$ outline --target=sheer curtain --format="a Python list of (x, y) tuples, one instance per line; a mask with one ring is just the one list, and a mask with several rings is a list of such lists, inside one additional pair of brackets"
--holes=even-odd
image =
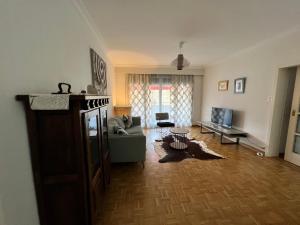
[(171, 78), (172, 82), (171, 97), (171, 112), (170, 117), (175, 123), (175, 125), (179, 127), (190, 126), (192, 125), (192, 116), (193, 84), (193, 75), (172, 75)]
[(193, 75), (167, 75), (145, 74), (128, 74), (128, 82), (129, 100), (132, 108), (131, 112), (132, 116), (141, 116), (141, 125), (148, 128), (155, 127), (156, 125), (155, 113), (160, 112), (168, 112), (170, 116), (170, 121), (174, 121), (177, 127), (191, 126), (192, 110)]
[(150, 76), (146, 74), (128, 74), (129, 101), (131, 106), (131, 112), (132, 116), (140, 116), (141, 118), (141, 126), (144, 127), (152, 127), (151, 116), (151, 97), (150, 99), (151, 90), (149, 89), (150, 83)]

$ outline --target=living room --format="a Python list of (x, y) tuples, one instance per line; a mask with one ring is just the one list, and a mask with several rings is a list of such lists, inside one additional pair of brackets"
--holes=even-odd
[[(299, 165), (299, 120), (300, 2), (293, 0), (238, 1), (234, 0), (226, 1), (118, 1), (68, 0), (58, 1), (10, 0), (0, 2), (1, 52), (0, 68), (1, 72), (0, 185), (0, 225), (121, 224), (187, 224), (300, 224)], [(103, 171), (89, 174), (88, 156), (77, 147), (88, 148), (87, 139), (92, 146), (96, 141), (90, 136), (96, 132), (99, 139), (95, 146), (108, 135), (107, 154), (102, 160)], [(105, 127), (101, 122), (115, 118), (118, 114), (123, 120), (123, 114), (130, 123), (135, 124), (142, 131), (139, 141), (126, 141), (130, 135), (108, 134), (102, 131)], [(44, 104), (47, 110), (33, 109), (33, 97), (45, 95), (49, 97), (57, 93), (55, 99), (70, 100), (70, 109), (54, 114), (56, 110)], [(95, 83), (92, 52), (96, 52), (95, 58), (105, 63), (105, 84), (105, 92), (99, 92)], [(212, 112), (223, 108), (230, 119), (226, 128), (225, 119), (214, 127), (208, 127), (201, 122), (213, 122)], [(175, 123), (171, 127), (163, 128), (156, 126), (160, 120), (155, 113), (168, 113), (167, 122)], [(70, 156), (76, 151), (81, 161), (72, 165)], [(37, 153), (44, 148), (49, 151), (43, 160)], [(45, 178), (49, 168), (59, 175)], [(61, 174), (64, 166), (71, 168), (71, 173)], [(224, 142), (233, 144), (221, 144), (219, 134), (224, 135)], [(205, 130), (214, 134), (201, 133), (200, 124)], [(72, 185), (79, 181), (83, 184), (73, 189)], [(140, 155), (128, 153), (136, 148)], [(57, 86), (60, 82), (62, 86), (61, 93)], [(78, 193), (82, 193), (82, 199), (77, 198)], [(58, 119), (58, 115), (69, 116)], [(63, 131), (69, 134), (63, 137)], [(150, 102), (150, 110), (146, 105)]]

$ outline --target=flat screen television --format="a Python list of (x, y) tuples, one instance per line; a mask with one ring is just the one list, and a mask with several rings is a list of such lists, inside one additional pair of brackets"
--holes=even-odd
[(233, 110), (225, 108), (222, 108), (212, 107), (211, 119), (211, 123), (212, 122), (224, 127), (231, 128), (232, 126), (232, 124)]

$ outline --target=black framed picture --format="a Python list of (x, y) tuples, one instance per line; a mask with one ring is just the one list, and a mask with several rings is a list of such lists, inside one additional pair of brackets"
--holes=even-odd
[(245, 93), (246, 78), (238, 78), (234, 80), (234, 93), (241, 94)]

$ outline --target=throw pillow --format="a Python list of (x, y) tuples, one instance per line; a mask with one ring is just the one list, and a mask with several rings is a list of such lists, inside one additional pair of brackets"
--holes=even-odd
[(111, 133), (115, 133), (114, 127), (117, 126), (119, 126), (117, 121), (113, 118), (110, 118), (108, 121), (108, 132)]
[(121, 128), (119, 128), (117, 132), (117, 134), (122, 135), (128, 135), (128, 133), (125, 129)]
[(125, 126), (126, 130), (127, 129), (129, 128), (132, 127), (133, 123), (132, 117), (127, 115), (123, 115), (123, 119)]
[(119, 126), (115, 126), (114, 128), (114, 132), (115, 134), (124, 135), (128, 135), (128, 132), (126, 130)]
[(117, 131), (119, 127), (120, 126), (117, 125), (113, 126), (113, 133), (116, 134), (117, 134)]
[(122, 117), (120, 116), (118, 116), (113, 118), (117, 121), (118, 125), (124, 129), (125, 129), (125, 124)]
[(127, 115), (123, 115), (122, 118), (124, 123), (126, 124), (128, 120), (128, 116)]

